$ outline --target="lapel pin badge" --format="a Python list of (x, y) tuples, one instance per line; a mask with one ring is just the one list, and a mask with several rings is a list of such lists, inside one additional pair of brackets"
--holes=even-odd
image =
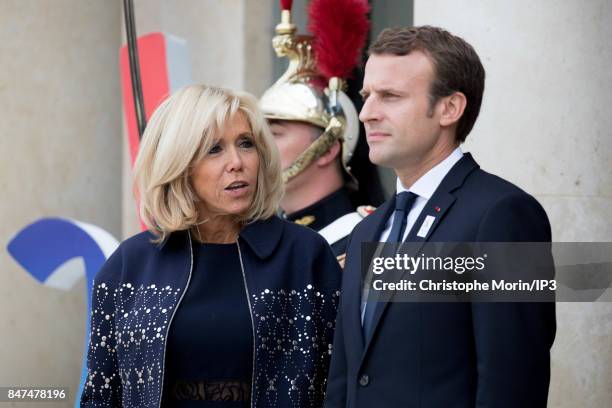
[(417, 234), (418, 237), (425, 238), (427, 235), (429, 231), (435, 220), (435, 217), (431, 215), (428, 215), (423, 222)]

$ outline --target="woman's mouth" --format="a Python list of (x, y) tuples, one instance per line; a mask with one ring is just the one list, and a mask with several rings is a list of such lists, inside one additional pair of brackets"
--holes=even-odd
[(247, 193), (248, 191), (249, 183), (248, 183), (244, 181), (235, 181), (227, 186), (224, 190), (229, 194), (234, 197), (239, 197)]

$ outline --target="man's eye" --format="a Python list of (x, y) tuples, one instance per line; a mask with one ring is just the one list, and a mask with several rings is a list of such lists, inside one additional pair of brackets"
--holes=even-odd
[(273, 127), (272, 129), (271, 127), (271, 132), (272, 136), (276, 138), (281, 137), (285, 134), (285, 132), (282, 128), (278, 127)]
[(398, 97), (398, 95), (387, 93), (388, 94), (383, 94), (383, 98), (386, 99), (394, 99)]

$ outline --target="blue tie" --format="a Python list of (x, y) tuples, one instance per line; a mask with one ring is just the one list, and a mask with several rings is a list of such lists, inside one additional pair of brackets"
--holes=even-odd
[(402, 242), (407, 223), (407, 215), (411, 208), (417, 196), (417, 195), (411, 192), (402, 192), (396, 196), (396, 202), (394, 214), (394, 218), (392, 226), (387, 242), (394, 243), (398, 243)]
[[(416, 199), (417, 195), (411, 192), (403, 192), (396, 195), (393, 223), (389, 236), (386, 242), (391, 243), (401, 243), (407, 224), (407, 215)], [(369, 293), (367, 302), (365, 308), (363, 324), (363, 331), (364, 339), (368, 340), (372, 327), (374, 314), (377, 302), (377, 293)]]

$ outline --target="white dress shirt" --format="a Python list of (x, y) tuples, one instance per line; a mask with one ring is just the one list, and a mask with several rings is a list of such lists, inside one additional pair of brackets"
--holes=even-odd
[[(404, 187), (398, 177), (396, 183), (396, 194), (407, 191), (414, 193), (417, 197), (412, 207), (407, 216), (407, 222), (402, 241), (405, 240), (424, 207), (441, 183), (444, 178), (453, 166), (463, 157), (463, 152), (458, 146), (450, 155), (418, 179), (413, 185), (408, 188)], [(379, 242), (386, 242), (390, 233), (394, 219), (393, 212), (387, 221), (385, 229), (382, 231)]]

